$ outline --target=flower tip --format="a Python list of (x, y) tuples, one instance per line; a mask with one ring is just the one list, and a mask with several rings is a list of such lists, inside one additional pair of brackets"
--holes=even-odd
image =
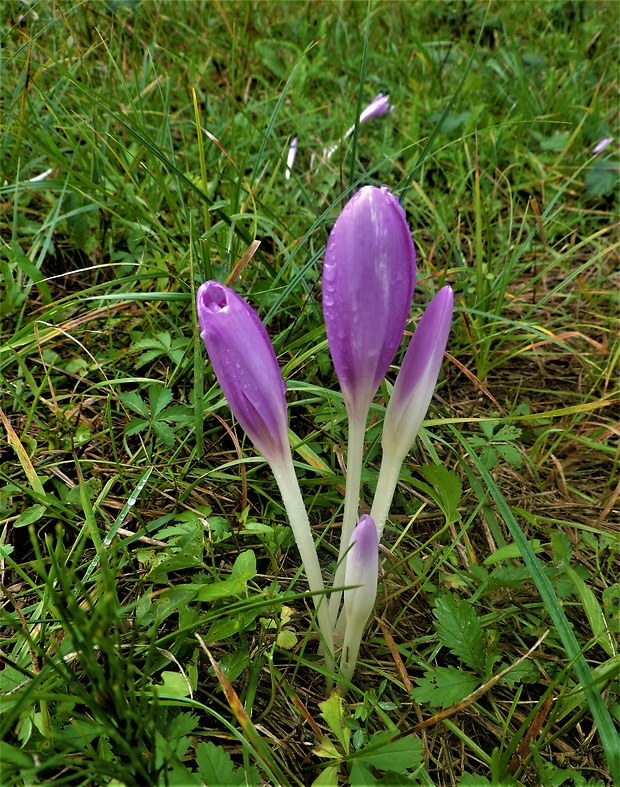
[(596, 155), (600, 153), (608, 147), (613, 141), (613, 137), (605, 137), (596, 144), (592, 150), (592, 155)]
[(214, 280), (210, 280), (203, 283), (199, 288), (196, 295), (196, 303), (201, 333), (206, 330), (208, 317), (219, 312), (228, 306), (228, 294), (230, 291), (222, 284)]
[(352, 551), (354, 548), (359, 560), (365, 563), (370, 559), (376, 559), (378, 547), (378, 540), (376, 527), (374, 522), (370, 515), (363, 514), (360, 519), (351, 536), (350, 543)]

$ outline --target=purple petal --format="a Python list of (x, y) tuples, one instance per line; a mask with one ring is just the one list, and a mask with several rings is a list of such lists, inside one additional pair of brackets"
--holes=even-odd
[(389, 105), (389, 96), (379, 93), (375, 98), (362, 112), (360, 116), (360, 123), (362, 123), (373, 118), (384, 115), (391, 111), (395, 108)]
[(384, 423), (383, 438), (384, 451), (388, 448), (405, 455), (412, 446), (420, 426), (427, 412), (443, 359), (452, 320), (454, 296), (450, 286), (445, 286), (436, 294), (427, 307), (418, 324), (409, 344), (389, 402)]
[(288, 451), (286, 389), (274, 351), (266, 330), (256, 313), (245, 300), (230, 289), (215, 281), (207, 281), (197, 291), (197, 309), (201, 332), (209, 357), (225, 397), (233, 413), (256, 447), (268, 461), (282, 456)]
[(600, 153), (610, 145), (613, 141), (613, 137), (606, 137), (598, 142), (594, 147), (591, 153), (595, 155)]
[(333, 228), (327, 244), (323, 273), (323, 308), (329, 346), (336, 371), (348, 408), (364, 414), (387, 371), (401, 342), (411, 303), (415, 279), (415, 251), (404, 212), (397, 198), (385, 187), (366, 186), (356, 193), (343, 210)]

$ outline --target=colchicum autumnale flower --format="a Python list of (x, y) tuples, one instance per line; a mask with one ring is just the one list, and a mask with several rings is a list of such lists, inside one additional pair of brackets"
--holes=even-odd
[(383, 427), (382, 444), (383, 455), (377, 488), (371, 514), (376, 524), (380, 541), (402, 463), (414, 443), (420, 427), (426, 415), (436, 384), (448, 339), (453, 313), (454, 296), (451, 287), (445, 286), (434, 297), (428, 305), (415, 330), (408, 347), (395, 383), (387, 408)]
[(365, 626), (372, 612), (376, 600), (378, 575), (378, 543), (376, 527), (371, 517), (364, 514), (352, 533), (347, 559), (345, 577), (345, 585), (350, 587), (344, 591), (344, 607), (346, 618), (346, 630), (341, 661), (341, 672), (345, 681), (350, 681), (354, 671)]
[[(327, 244), (323, 269), (323, 309), (329, 347), (349, 418), (349, 432), (346, 491), (338, 568), (334, 582), (335, 587), (341, 586), (346, 562), (345, 554), (357, 519), (365, 426), (370, 404), (393, 359), (402, 339), (411, 303), (415, 280), (415, 250), (404, 212), (397, 198), (385, 187), (366, 186), (356, 193), (343, 209), (332, 230)], [(330, 612), (335, 623), (342, 593), (335, 590), (330, 600)]]
[(207, 281), (199, 288), (197, 294), (197, 311), (202, 337), (219, 383), (231, 410), (256, 447), (268, 462), (276, 478), (304, 566), (317, 611), (317, 618), (326, 649), (326, 666), (332, 670), (333, 639), (328, 607), (321, 594), (324, 586), (308, 518), (294, 470), (287, 429), (286, 389), (272, 344), (265, 328), (256, 313), (245, 300), (230, 289), (215, 281)]
[[(360, 115), (359, 122), (360, 124), (372, 119), (394, 111), (394, 106), (389, 104), (389, 96), (379, 93), (371, 103), (364, 108)], [(332, 144), (324, 150), (324, 155), (328, 160), (338, 148), (340, 144)], [(343, 141), (347, 139), (352, 135), (355, 130), (355, 124), (347, 130), (343, 137)]]
[(389, 96), (379, 93), (373, 100), (362, 112), (360, 116), (360, 123), (366, 122), (366, 121), (386, 114), (394, 111), (394, 107), (389, 105)]

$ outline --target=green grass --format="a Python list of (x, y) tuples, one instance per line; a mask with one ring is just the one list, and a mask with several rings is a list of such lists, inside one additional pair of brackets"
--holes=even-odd
[[(618, 783), (620, 544), (618, 514), (617, 147), (617, 11), (611, 2), (336, 3), (62, 2), (8, 2), (0, 24), (0, 407), (1, 755), (3, 784), (134, 785), (246, 784), (611, 785)], [(455, 289), (457, 308), (442, 378), (425, 427), (404, 468), (384, 540), (379, 596), (347, 701), (327, 697), (311, 602), (274, 480), (230, 416), (197, 334), (192, 294), (208, 276), (230, 282), (264, 317), (287, 379), (295, 462), (327, 578), (337, 557), (347, 431), (344, 408), (329, 358), (320, 305), (320, 265), (329, 230), (347, 196), (364, 183), (387, 184), (402, 197), (419, 256), (411, 329), (426, 301), (446, 282)], [(369, 508), (377, 476), (381, 420), (395, 368), (374, 404), (366, 435), (363, 502)], [(386, 92), (396, 112), (366, 123), (325, 162), (321, 153), (354, 123), (356, 109)], [(300, 143), (291, 181), (283, 175), (291, 137)], [(596, 158), (591, 148), (607, 135), (616, 141)], [(261, 244), (237, 269), (253, 241)]]

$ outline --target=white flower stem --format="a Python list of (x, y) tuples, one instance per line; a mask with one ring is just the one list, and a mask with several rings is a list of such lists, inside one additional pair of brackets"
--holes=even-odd
[[(345, 637), (342, 652), (340, 667), (342, 677), (346, 682), (351, 682), (355, 669), (358, 658), (360, 646), (365, 626), (365, 621), (353, 620), (355, 621), (347, 621)], [(338, 687), (343, 695), (346, 691), (347, 686), (339, 682)], [(343, 609), (343, 616), (345, 614)]]
[[(335, 588), (344, 586), (346, 560), (346, 554), (353, 531), (357, 523), (359, 503), (364, 440), (366, 421), (366, 412), (363, 417), (349, 414), (349, 432), (347, 456), (347, 467), (345, 501), (337, 568), (333, 584)], [(342, 590), (336, 590), (330, 595), (329, 610), (333, 628), (335, 626), (342, 596)]]
[(290, 453), (280, 461), (271, 463), (271, 467), (278, 485), (289, 520), (300, 554), (310, 589), (313, 593), (313, 599), (316, 609), (319, 628), (325, 648), (325, 664), (329, 672), (334, 672), (334, 647), (331, 620), (327, 600), (324, 594), (324, 585), (311, 529)]
[(396, 455), (392, 452), (384, 449), (374, 498), (370, 515), (376, 525), (378, 538), (380, 543), (398, 481), (401, 468), (405, 457)]

